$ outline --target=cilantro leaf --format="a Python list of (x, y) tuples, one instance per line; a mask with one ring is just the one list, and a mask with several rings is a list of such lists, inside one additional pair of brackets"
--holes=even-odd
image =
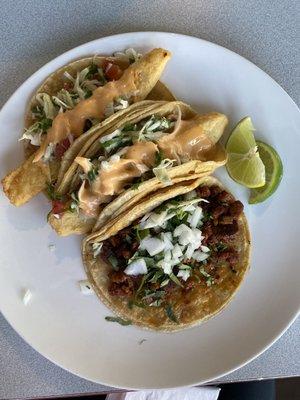
[(55, 188), (54, 188), (53, 184), (49, 183), (47, 183), (47, 187), (46, 192), (47, 190), (47, 196), (48, 196), (50, 200), (61, 200), (62, 198), (63, 197), (59, 194), (55, 192)]
[(178, 320), (174, 313), (174, 312), (171, 305), (169, 303), (165, 308), (166, 315), (167, 315), (170, 320), (178, 324)]
[(105, 318), (106, 321), (119, 323), (119, 324), (123, 326), (127, 326), (132, 324), (132, 321), (130, 320), (126, 320), (119, 317), (107, 316)]

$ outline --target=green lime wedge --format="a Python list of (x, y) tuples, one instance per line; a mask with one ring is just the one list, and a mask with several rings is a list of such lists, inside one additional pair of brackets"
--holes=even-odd
[(265, 185), (259, 188), (252, 189), (250, 194), (249, 203), (253, 204), (262, 202), (272, 195), (277, 189), (281, 181), (283, 174), (283, 167), (282, 162), (277, 152), (271, 146), (264, 143), (260, 141), (256, 141), (257, 145), (260, 156), (265, 166), (266, 174), (266, 181)]
[(253, 133), (254, 129), (250, 116), (242, 119), (232, 131), (226, 145), (226, 149), (228, 153), (228, 160), (226, 166), (228, 172), (232, 179), (244, 186), (251, 188), (257, 188), (265, 185), (266, 181), (265, 172), (265, 167), (260, 157)]

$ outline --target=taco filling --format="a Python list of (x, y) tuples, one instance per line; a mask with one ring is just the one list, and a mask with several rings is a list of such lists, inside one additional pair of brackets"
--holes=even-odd
[(214, 295), (226, 298), (233, 280), (240, 280), (244, 273), (242, 243), (238, 236), (243, 237), (239, 220), (243, 212), (243, 204), (217, 185), (203, 185), (184, 195), (180, 195), (165, 202), (128, 227), (102, 242), (95, 242), (90, 245), (94, 259), (100, 259), (110, 267), (105, 285), (110, 302), (126, 301), (129, 309), (137, 308), (142, 313), (152, 309), (150, 325), (156, 325), (165, 318), (160, 313), (173, 323), (189, 323), (193, 318), (191, 304), (202, 302), (203, 313), (207, 313), (205, 301), (214, 301)]
[(164, 116), (152, 115), (134, 124), (127, 124), (111, 133), (100, 138), (99, 143), (101, 155), (93, 159), (82, 157), (75, 158), (75, 162), (79, 164), (83, 171), (80, 175), (83, 182), (78, 190), (72, 193), (71, 210), (81, 210), (85, 215), (95, 217), (99, 214), (99, 205), (110, 201), (112, 197), (119, 194), (130, 185), (138, 187), (141, 182), (155, 177), (166, 185), (173, 183), (168, 175), (168, 169), (194, 159), (204, 161), (218, 158), (218, 153), (221, 160), (225, 158), (223, 149), (208, 135), (204, 128), (206, 119), (215, 119), (220, 126), (222, 132), (227, 121), (225, 116), (215, 113), (204, 116), (197, 115), (189, 120), (182, 120), (179, 106), (176, 111)]
[[(35, 98), (37, 103), (31, 109), (31, 124), (24, 132), (20, 140), (29, 140), (33, 146), (40, 146), (48, 129), (52, 127), (53, 122), (58, 115), (73, 109), (83, 100), (90, 98), (96, 89), (105, 85), (109, 82), (117, 80), (121, 77), (125, 69), (133, 62), (139, 59), (141, 55), (136, 53), (134, 49), (129, 49), (122, 53), (117, 53), (118, 58), (108, 58), (103, 61), (101, 65), (92, 59), (90, 65), (80, 70), (73, 77), (69, 72), (65, 71), (63, 75), (64, 82), (62, 88), (54, 96), (47, 93), (38, 93)], [(70, 132), (67, 137), (62, 139), (59, 143), (48, 146), (43, 158), (46, 162), (52, 155), (60, 159), (73, 142), (75, 136)], [(121, 97), (117, 97), (113, 102), (109, 103), (105, 111), (105, 118), (116, 112), (129, 106), (129, 101)], [(84, 122), (83, 133), (89, 129), (100, 121), (96, 118), (89, 118)]]
[[(53, 184), (62, 180), (65, 170), (98, 127), (104, 129), (105, 121), (107, 125), (119, 119), (132, 103), (138, 103), (147, 97), (155, 86), (170, 56), (169, 52), (163, 49), (154, 49), (141, 57), (132, 50), (112, 57), (105, 57), (95, 56), (75, 61), (61, 68), (48, 77), (31, 101), (25, 119), (25, 131), (20, 140), (25, 141), (25, 152), (26, 160), (18, 168), (11, 172), (2, 180), (4, 192), (13, 204), (18, 206), (23, 204), (41, 191), (46, 189), (47, 182)], [(157, 88), (155, 96), (165, 95), (169, 98), (172, 94), (160, 83)]]
[[(84, 79), (87, 73), (91, 79), (84, 80), (80, 87), (80, 72), (73, 81), (73, 87), (80, 99), (72, 108), (63, 110), (55, 115), (51, 127), (48, 127), (46, 136), (35, 156), (34, 162), (38, 161), (49, 154), (51, 155), (57, 145), (68, 138), (71, 133), (75, 138), (81, 135), (86, 129), (87, 123), (90, 127), (93, 121), (100, 122), (115, 112), (126, 108), (132, 103), (141, 97), (140, 89), (141, 83), (143, 78), (136, 67), (128, 67), (129, 59), (127, 64), (122, 60), (123, 69), (116, 63), (105, 60), (101, 67), (96, 69), (93, 65), (91, 70), (80, 71)], [(169, 54), (167, 51), (163, 51), (162, 57), (167, 61)], [(62, 107), (62, 100), (57, 101), (56, 95), (56, 103)], [(137, 58), (137, 64), (142, 61)], [(154, 51), (161, 52), (159, 48)], [(71, 79), (73, 77), (66, 75)], [(85, 86), (85, 90), (81, 89)]]

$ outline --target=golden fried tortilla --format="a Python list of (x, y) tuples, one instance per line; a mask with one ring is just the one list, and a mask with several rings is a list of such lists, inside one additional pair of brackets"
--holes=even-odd
[[(78, 138), (64, 156), (61, 163), (64, 168), (60, 171), (57, 161), (50, 161), (48, 166), (29, 168), (27, 161), (3, 179), (5, 186), (3, 190), (13, 205), (19, 206), (30, 200), (34, 196), (46, 188), (46, 181), (56, 182), (57, 178), (62, 179), (65, 170), (70, 164), (76, 156), (78, 151), (89, 137), (86, 133), (84, 137)], [(162, 99), (170, 100), (171, 92), (159, 82), (157, 90), (151, 93), (159, 78), (166, 64), (170, 57), (170, 53), (163, 49), (154, 49), (148, 53), (139, 60), (128, 67), (132, 72), (135, 78), (135, 82), (137, 89), (137, 94), (132, 98), (135, 102), (143, 100), (149, 93), (151, 98), (157, 98), (161, 92)], [(100, 65), (108, 57), (90, 57), (76, 61), (60, 69), (52, 74), (38, 90), (37, 93), (47, 93), (52, 95), (58, 92), (63, 86), (64, 81), (63, 78), (65, 71), (74, 76), (75, 74), (93, 62)], [(32, 106), (36, 105), (35, 95), (29, 104), (25, 120), (25, 127), (29, 127), (33, 123), (31, 112)], [(37, 150), (26, 142), (25, 145), (25, 155), (28, 157), (35, 153), (31, 160), (36, 159), (40, 148)], [(50, 175), (45, 176), (44, 185), (42, 183), (41, 172), (50, 168)], [(39, 182), (32, 187), (28, 182)], [(118, 118), (116, 114), (121, 114), (126, 110), (122, 110), (114, 115)], [(31, 173), (34, 176), (21, 176)], [(92, 128), (92, 131), (97, 130), (97, 126)], [(17, 198), (13, 193), (18, 193)], [(42, 163), (38, 161), (38, 166)]]
[(49, 165), (42, 162), (34, 163), (32, 162), (35, 155), (32, 155), (15, 170), (11, 172), (2, 180), (3, 190), (5, 194), (13, 205), (19, 206), (29, 201), (31, 198), (45, 189), (46, 185), (50, 180), (50, 172)]
[(109, 280), (109, 275), (113, 270), (112, 266), (99, 257), (94, 258), (91, 244), (102, 242), (115, 235), (121, 230), (129, 226), (135, 221), (154, 209), (165, 201), (191, 191), (201, 185), (218, 185), (222, 187), (221, 183), (211, 176), (198, 179), (187, 181), (152, 193), (129, 210), (110, 220), (108, 224), (102, 226), (100, 230), (91, 234), (83, 241), (82, 248), (83, 261), (88, 279), (97, 295), (104, 304), (120, 317), (133, 323), (143, 328), (169, 332), (178, 330), (199, 324), (221, 311), (228, 303), (236, 293), (249, 267), (250, 249), (250, 238), (247, 221), (244, 213), (238, 219), (239, 231), (232, 244), (238, 253), (238, 261), (235, 267), (235, 273), (228, 273), (229, 268), (220, 270), (220, 278), (216, 284), (210, 286), (198, 285), (183, 296), (180, 286), (168, 299), (177, 318), (176, 324), (167, 315), (164, 307), (128, 307), (128, 298), (119, 296), (113, 296), (108, 292)]

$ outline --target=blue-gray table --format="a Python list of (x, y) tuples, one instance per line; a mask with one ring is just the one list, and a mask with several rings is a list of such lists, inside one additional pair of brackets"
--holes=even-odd
[[(82, 43), (107, 35), (131, 31), (155, 30), (183, 33), (206, 39), (228, 48), (249, 59), (273, 77), (291, 96), (299, 105), (299, 83), (296, 79), (299, 72), (299, 25), (297, 19), (300, 12), (300, 3), (296, 0), (266, 0), (262, 2), (255, 0), (150, 0), (88, 1), (78, 0), (60, 1), (0, 0), (0, 107), (27, 77), (48, 61), (65, 51)], [(45, 359), (27, 345), (0, 315), (0, 398), (19, 398), (42, 397), (105, 392), (111, 389), (79, 378), (61, 369)], [(222, 382), (249, 380), (276, 377), (300, 376), (300, 320), (298, 319), (276, 344), (250, 364), (223, 378)]]

